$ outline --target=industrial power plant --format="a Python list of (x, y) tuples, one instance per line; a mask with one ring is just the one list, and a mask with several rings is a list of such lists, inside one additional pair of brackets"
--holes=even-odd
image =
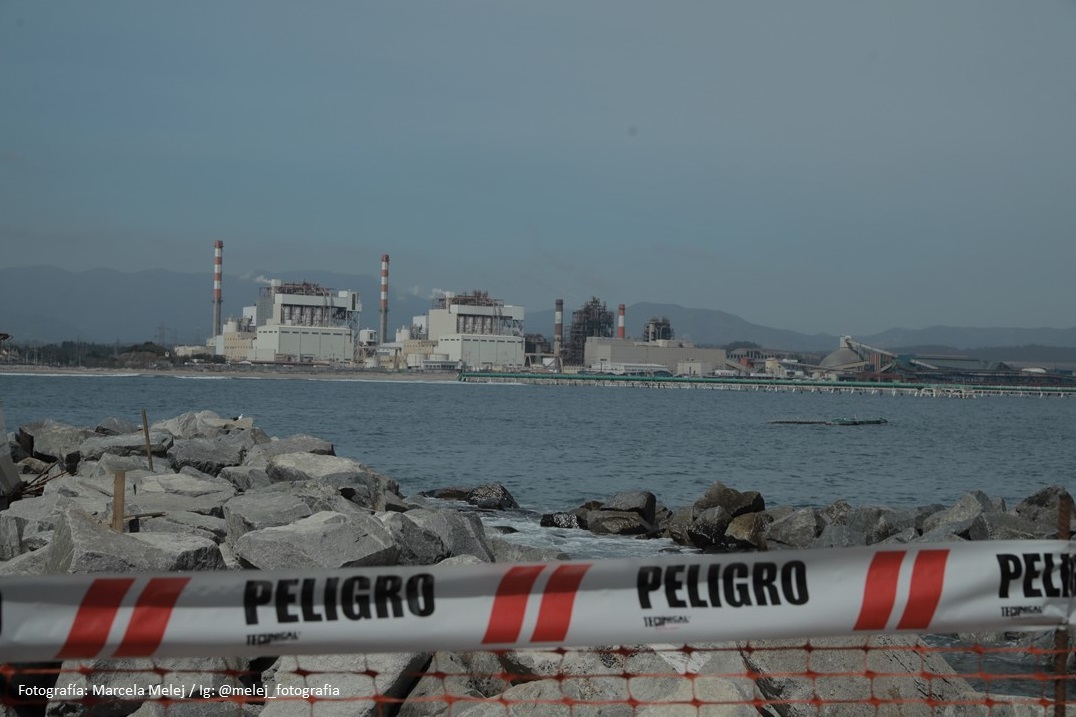
[(389, 334), (389, 254), (381, 255), (378, 329), (361, 328), (362, 303), (356, 290), (327, 288), (315, 283), (272, 280), (260, 288), (255, 303), (244, 308), (241, 316), (222, 320), (223, 241), (214, 241), (213, 334), (204, 347), (183, 347), (189, 355), (206, 352), (229, 364), (273, 366), (328, 366), (361, 370), (437, 372), (527, 372), (638, 376), (800, 378), (913, 381), (925, 378), (1026, 383), (1040, 377), (1004, 364), (992, 365), (958, 357), (896, 355), (842, 336), (839, 349), (813, 364), (785, 352), (753, 348), (707, 348), (679, 338), (667, 316), (650, 316), (642, 325), (638, 340), (628, 336), (625, 304), (618, 304), (615, 316), (605, 302), (593, 296), (572, 313), (569, 327), (564, 327), (564, 300), (556, 298), (551, 341), (540, 332), (525, 333), (525, 307), (508, 303), (479, 289), (464, 293), (444, 292), (432, 300), (428, 310)]
[(229, 363), (269, 365), (329, 365), (378, 370), (603, 372), (620, 374), (701, 375), (728, 368), (724, 350), (699, 347), (675, 339), (667, 318), (653, 317), (646, 322), (640, 342), (627, 338), (625, 304), (619, 304), (616, 319), (603, 301), (594, 296), (574, 312), (565, 332), (563, 299), (556, 299), (552, 342), (540, 334), (525, 334), (525, 307), (508, 303), (481, 290), (460, 293), (446, 292), (432, 300), (427, 313), (415, 317), (389, 335), (389, 254), (381, 255), (378, 329), (360, 327), (362, 307), (360, 296), (355, 290), (327, 288), (314, 283), (273, 280), (260, 289), (255, 303), (244, 308), (241, 316), (222, 320), (223, 241), (214, 241), (213, 335), (206, 344), (211, 353)]

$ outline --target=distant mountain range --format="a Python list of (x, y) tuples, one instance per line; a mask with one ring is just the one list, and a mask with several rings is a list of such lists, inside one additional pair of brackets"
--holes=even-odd
[[(212, 275), (153, 270), (127, 273), (106, 269), (72, 272), (47, 266), (0, 269), (0, 332), (11, 334), (16, 342), (54, 343), (69, 340), (128, 344), (162, 340), (167, 343), (202, 344), (209, 335), (212, 318)], [(735, 341), (750, 341), (764, 347), (801, 352), (830, 352), (838, 346), (838, 335), (810, 334), (761, 326), (720, 310), (688, 308), (670, 304), (640, 303), (627, 306), (627, 335), (639, 336), (647, 319), (661, 316), (668, 317), (677, 336), (700, 345), (725, 345)], [(890, 350), (912, 347), (930, 347), (936, 353), (998, 347), (1040, 347), (1041, 360), (1074, 361), (1076, 345), (1076, 327), (1064, 329), (967, 328), (936, 326), (923, 329), (894, 329), (868, 336), (853, 336), (858, 341)], [(378, 326), (379, 278), (371, 276), (308, 271), (285, 274), (265, 273), (267, 277), (288, 281), (309, 281), (329, 288), (357, 290), (363, 301), (362, 328)], [(265, 279), (224, 274), (222, 317), (239, 317), (244, 306), (254, 305)], [(430, 306), (430, 298), (393, 294), (390, 300), (389, 326), (393, 328), (409, 324), (412, 316), (424, 314)], [(552, 336), (553, 310), (528, 311), (526, 331)], [(567, 330), (575, 307), (565, 305), (564, 325)]]

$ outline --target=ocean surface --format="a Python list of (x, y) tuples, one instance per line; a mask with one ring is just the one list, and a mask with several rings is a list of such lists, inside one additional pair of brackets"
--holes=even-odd
[[(758, 391), (662, 390), (629, 387), (551, 386), (303, 378), (183, 377), (172, 375), (30, 374), (0, 373), (0, 396), (9, 429), (46, 418), (87, 427), (113, 415), (139, 424), (144, 408), (151, 423), (190, 411), (211, 410), (225, 417), (246, 415), (271, 436), (310, 434), (333, 442), (337, 455), (353, 458), (399, 481), (405, 495), (436, 488), (502, 483), (528, 513), (564, 510), (626, 490), (649, 490), (670, 508), (692, 503), (713, 481), (762, 493), (768, 505), (823, 506), (843, 498), (854, 505), (916, 506), (932, 503), (952, 504), (968, 491), (979, 490), (1014, 504), (1045, 485), (1059, 484), (1076, 491), (1076, 399), (1052, 397), (923, 398), (893, 395), (781, 393)], [(885, 418), (885, 426), (772, 425), (773, 420), (818, 420), (840, 417)], [(528, 534), (537, 530), (535, 515), (515, 515), (500, 521)]]

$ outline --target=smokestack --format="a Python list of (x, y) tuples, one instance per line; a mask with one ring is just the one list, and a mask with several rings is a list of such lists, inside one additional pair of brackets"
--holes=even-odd
[(384, 253), (381, 257), (381, 276), (380, 299), (380, 324), (379, 343), (387, 343), (388, 321), (388, 289), (389, 255)]
[(222, 301), (222, 258), (223, 240), (216, 240), (214, 244), (214, 275), (213, 308), (212, 336), (215, 337), (221, 335), (222, 325), (221, 321)]
[(562, 348), (563, 326), (563, 299), (557, 299), (555, 303), (554, 345), (553, 351), (555, 358), (559, 359), (561, 356)]
[(617, 339), (625, 339), (625, 312), (626, 308), (624, 304), (619, 304), (618, 310)]

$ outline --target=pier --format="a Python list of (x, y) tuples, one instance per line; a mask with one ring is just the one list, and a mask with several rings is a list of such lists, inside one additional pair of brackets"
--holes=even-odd
[(570, 386), (623, 387), (660, 389), (691, 389), (790, 393), (855, 394), (953, 398), (976, 398), (992, 396), (1018, 396), (1044, 398), (1071, 397), (1076, 396), (1076, 387), (1062, 386), (1001, 386), (979, 385), (807, 380), (714, 377), (682, 377), (626, 376), (595, 374), (568, 374), (481, 372), (461, 372), (457, 379), (462, 382)]

